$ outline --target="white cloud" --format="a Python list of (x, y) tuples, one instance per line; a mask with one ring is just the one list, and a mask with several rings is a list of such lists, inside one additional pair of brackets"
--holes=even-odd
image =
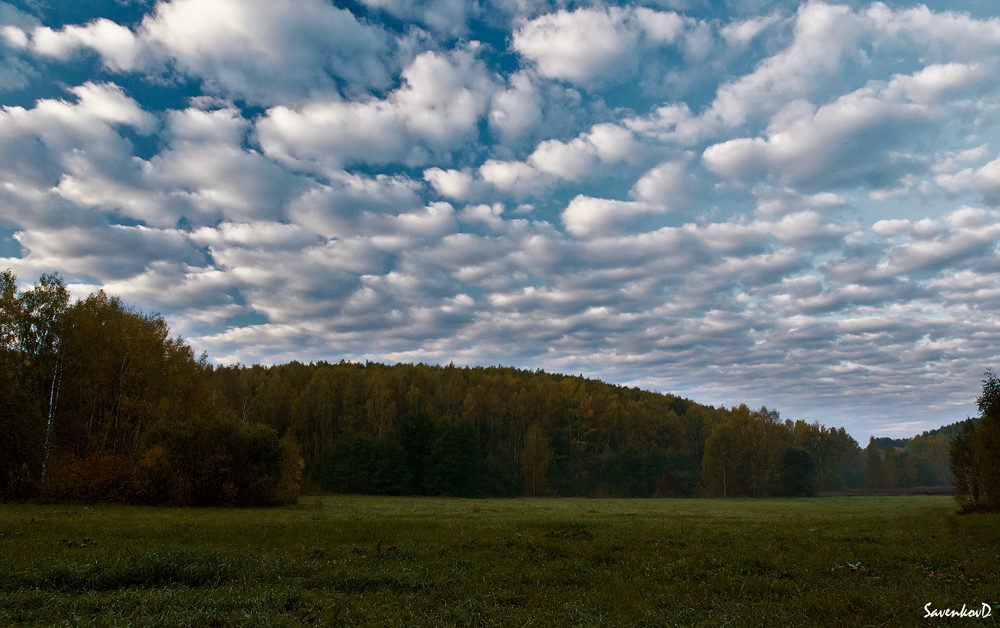
[(425, 205), (418, 194), (419, 184), (403, 177), (382, 175), (370, 177), (340, 172), (328, 185), (317, 186), (290, 202), (287, 216), (296, 224), (323, 237), (348, 239), (357, 236), (371, 236), (380, 233), (379, 223), (384, 221), (384, 216), (417, 210)]
[(532, 131), (542, 120), (542, 97), (528, 73), (519, 72), (512, 75), (508, 80), (510, 87), (496, 94), (491, 104), (489, 115), (490, 126), (499, 131), (503, 138), (517, 140)]
[(66, 267), (71, 273), (116, 279), (140, 274), (153, 260), (177, 260), (190, 263), (203, 262), (203, 257), (186, 239), (182, 233), (175, 230), (158, 230), (139, 226), (103, 225), (95, 223), (79, 225), (62, 225), (47, 229), (36, 228), (19, 234), (16, 239), (29, 252), (25, 261), (41, 268)]
[(785, 49), (764, 61), (754, 72), (720, 88), (707, 116), (717, 117), (730, 127), (742, 125), (751, 115), (769, 115), (790, 100), (807, 96), (822, 86), (823, 77), (837, 71), (845, 54), (856, 50), (856, 43), (871, 28), (846, 6), (833, 6), (821, 2), (811, 1), (800, 6), (796, 16), (793, 42)]
[(501, 190), (516, 192), (534, 192), (556, 181), (580, 181), (591, 174), (601, 164), (610, 164), (622, 161), (633, 161), (643, 150), (630, 131), (622, 126), (611, 124), (599, 124), (569, 141), (551, 139), (540, 142), (524, 162), (490, 159), (479, 168), (479, 174), (483, 181)]
[(643, 7), (639, 7), (634, 10), (635, 20), (640, 24), (649, 38), (669, 43), (673, 43), (684, 34), (686, 27), (685, 19), (678, 14), (673, 12), (656, 11)]
[(141, 108), (137, 102), (125, 95), (121, 87), (110, 83), (98, 84), (88, 82), (68, 90), (78, 97), (77, 110), (105, 122), (131, 126), (144, 135), (152, 132), (158, 125), (155, 117)]
[(583, 237), (619, 231), (635, 218), (660, 211), (657, 207), (639, 201), (621, 201), (588, 197), (579, 194), (569, 204), (563, 212), (561, 218), (568, 232), (578, 237)]
[(131, 127), (144, 134), (156, 129), (157, 120), (130, 98), (117, 85), (88, 83), (69, 89), (78, 102), (50, 99), (39, 100), (33, 108), (5, 107), (0, 114), (0, 156), (0, 179), (14, 191), (23, 194), (45, 194), (64, 177), (79, 172), (112, 179), (137, 175), (139, 166), (133, 157), (131, 143), (119, 135), (119, 127)]
[(672, 209), (688, 206), (694, 199), (699, 197), (704, 185), (688, 169), (687, 162), (680, 160), (671, 160), (662, 163), (644, 174), (634, 185), (631, 191), (632, 196), (646, 203)]
[(791, 188), (779, 188), (763, 185), (753, 187), (752, 193), (756, 203), (756, 213), (763, 216), (770, 216), (796, 212), (806, 209), (813, 209), (819, 211), (826, 211), (844, 207), (847, 203), (846, 199), (839, 195), (831, 192), (821, 192), (814, 194), (802, 194)]
[(353, 95), (383, 88), (390, 82), (386, 61), (389, 52), (385, 34), (361, 22), (349, 11), (318, 0), (172, 0), (159, 3), (134, 31), (103, 18), (82, 26), (69, 25), (58, 31), (40, 26), (30, 33), (30, 47), (38, 54), (67, 60), (82, 48), (91, 48), (100, 55), (105, 66), (112, 71), (142, 71), (158, 74), (169, 68), (200, 81), (208, 92), (257, 104), (296, 101), (313, 94), (337, 93), (339, 78)]
[(888, 187), (914, 167), (900, 150), (908, 144), (911, 135), (925, 131), (934, 113), (921, 105), (893, 100), (886, 92), (867, 87), (841, 97), (815, 111), (808, 102), (794, 101), (773, 118), (766, 137), (732, 139), (709, 147), (702, 153), (705, 166), (726, 181), (745, 184), (766, 177), (781, 184), (809, 189), (865, 186), (877, 189)]
[(563, 10), (528, 21), (515, 31), (512, 42), (513, 48), (536, 64), (540, 73), (549, 78), (584, 83), (615, 73), (627, 74), (639, 62), (635, 51), (639, 35), (626, 24), (627, 12), (620, 8), (597, 9), (584, 8), (571, 12)]
[(440, 195), (459, 200), (466, 200), (472, 195), (475, 184), (472, 173), (469, 169), (460, 170), (445, 170), (438, 168), (432, 168), (424, 171), (424, 177)]
[(937, 184), (953, 194), (958, 194), (969, 191), (975, 191), (980, 192), (986, 201), (992, 205), (1000, 205), (1000, 158), (996, 158), (979, 168), (965, 168), (953, 174), (942, 173), (937, 175), (934, 179)]
[(513, 34), (512, 47), (523, 57), (531, 61), (541, 76), (593, 88), (605, 83), (622, 83), (637, 72), (644, 58), (659, 48), (677, 45), (689, 58), (700, 60), (708, 55), (715, 43), (714, 34), (709, 24), (684, 17), (674, 12), (658, 11), (643, 7), (585, 7), (570, 11), (563, 9), (522, 22)]
[(740, 21), (735, 21), (725, 25), (720, 30), (720, 34), (729, 46), (742, 47), (746, 45), (758, 36), (760, 33), (780, 20), (780, 16), (773, 12), (771, 15), (752, 18)]
[(102, 17), (84, 26), (68, 25), (58, 32), (46, 27), (40, 27), (31, 32), (31, 47), (38, 54), (66, 59), (80, 49), (94, 49), (102, 58), (104, 65), (109, 69), (116, 72), (132, 70), (141, 63), (141, 57), (145, 54), (144, 46), (130, 29)]
[(889, 90), (898, 89), (912, 102), (927, 105), (940, 104), (947, 101), (965, 96), (971, 91), (988, 89), (996, 84), (997, 68), (981, 63), (966, 64), (962, 63), (950, 63), (929, 65), (911, 75), (898, 75), (893, 78)]
[(364, 5), (370, 8), (383, 10), (395, 17), (409, 21), (415, 21), (433, 30), (448, 36), (460, 36), (466, 34), (468, 27), (468, 19), (479, 16), (480, 10), (479, 3), (462, 0), (361, 0)]
[(705, 137), (714, 133), (714, 126), (711, 121), (703, 117), (694, 117), (686, 103), (666, 105), (658, 108), (647, 116), (626, 118), (622, 125), (638, 134), (662, 143), (676, 143), (683, 146), (691, 145), (701, 141)]
[(540, 171), (528, 164), (516, 161), (505, 161), (489, 159), (479, 169), (479, 175), (483, 181), (501, 190), (520, 195), (524, 195), (536, 192), (546, 186), (549, 181)]
[(982, 20), (975, 19), (964, 13), (954, 11), (934, 12), (925, 5), (895, 11), (883, 2), (872, 3), (865, 15), (883, 36), (914, 44), (928, 51), (928, 59), (948, 57), (955, 61), (968, 62), (979, 60), (986, 56), (995, 55), (1000, 44), (1000, 20), (993, 18)]
[(355, 163), (401, 163), (414, 166), (436, 162), (447, 163), (449, 151), (457, 149), (476, 138), (479, 125), (495, 86), (476, 56), (476, 46), (465, 49), (457, 49), (446, 55), (433, 52), (422, 53), (402, 73), (403, 84), (385, 99), (354, 102), (335, 100), (316, 101), (299, 108), (274, 107), (257, 124), (257, 135), (264, 151), (268, 156), (306, 171), (329, 173)]
[(1000, 234), (1000, 226), (992, 225), (978, 229), (961, 229), (932, 238), (902, 244), (889, 250), (888, 259), (877, 269), (880, 275), (893, 277), (914, 273), (935, 272), (961, 265), (964, 260), (989, 253)]

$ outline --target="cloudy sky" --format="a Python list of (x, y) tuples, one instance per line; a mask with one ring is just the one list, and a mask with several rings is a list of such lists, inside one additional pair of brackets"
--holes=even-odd
[(1000, 26), (989, 0), (921, 4), (666, 0), (622, 4), (521, 0), (26, 0), (0, 4), (0, 268), (11, 268), (26, 287), (42, 273), (59, 271), (78, 297), (100, 288), (166, 318), (175, 332), (219, 363), (348, 360), (508, 365), (589, 376), (685, 396), (700, 402), (776, 407), (784, 417), (844, 426), (864, 444), (869, 435), (909, 435), (972, 415), (984, 367), (996, 365), (1000, 347)]

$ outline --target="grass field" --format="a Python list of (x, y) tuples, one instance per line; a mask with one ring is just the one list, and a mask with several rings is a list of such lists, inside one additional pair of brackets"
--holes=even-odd
[(358, 497), (303, 498), (297, 506), (266, 510), (146, 508), (108, 505), (93, 506), (0, 505), (0, 625), (27, 626), (574, 626), (875, 626), (996, 625), (1000, 607), (988, 618), (925, 618), (925, 608), (978, 610), (1000, 602), (1000, 516), (957, 516), (952, 498), (922, 496), (833, 498), (789, 500), (600, 500), (592, 499), (482, 500)]

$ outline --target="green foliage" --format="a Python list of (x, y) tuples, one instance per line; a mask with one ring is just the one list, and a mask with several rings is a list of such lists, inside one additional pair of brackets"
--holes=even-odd
[[(536, 474), (551, 495), (690, 496), (698, 490), (721, 495), (723, 490), (702, 478), (707, 443), (718, 429), (717, 441), (739, 414), (746, 419), (740, 428), (738, 456), (740, 483), (734, 495), (772, 495), (779, 491), (778, 468), (784, 448), (793, 443), (809, 452), (816, 464), (822, 490), (861, 485), (864, 461), (856, 442), (843, 430), (802, 422), (779, 422), (777, 411), (713, 408), (676, 397), (582, 378), (502, 367), (457, 368), (415, 364), (293, 363), (269, 367), (236, 365), (214, 369), (209, 381), (216, 408), (225, 408), (248, 421), (268, 424), (280, 434), (292, 433), (301, 445), (306, 474), (315, 485), (331, 492), (514, 496), (530, 488), (531, 463), (526, 468), (523, 457), (532, 425), (551, 453), (543, 473)], [(404, 487), (398, 492), (393, 481), (373, 483), (366, 478), (377, 470), (395, 468), (382, 461), (393, 457), (374, 441), (381, 439), (401, 445), (405, 462)], [(461, 426), (467, 446), (457, 444), (456, 426)], [(367, 455), (375, 457), (364, 464), (358, 458)], [(452, 463), (471, 472), (453, 471)]]
[(549, 464), (552, 459), (550, 444), (539, 425), (536, 421), (528, 429), (525, 435), (524, 446), (521, 451), (521, 462), (524, 481), (524, 492), (526, 496), (534, 497), (547, 494), (549, 490), (548, 471)]
[(18, 386), (14, 378), (14, 372), (6, 368), (0, 368), (0, 502), (5, 497), (24, 497), (34, 492), (34, 479), (38, 472), (37, 465), (40, 460), (44, 434), (41, 428), (43, 424), (37, 407), (32, 405), (30, 398), (22, 387)]
[(699, 473), (692, 456), (689, 452), (681, 451), (665, 451), (657, 448), (650, 451), (647, 462), (651, 477), (655, 478), (653, 493), (654, 497), (689, 497), (693, 495), (698, 481)]
[(314, 481), (324, 490), (341, 493), (354, 494), (398, 495), (404, 493), (410, 484), (407, 466), (406, 453), (398, 441), (391, 438), (380, 438), (356, 434), (323, 450)]
[(956, 488), (956, 498), (963, 511), (973, 511), (981, 509), (985, 506), (984, 495), (984, 486), (979, 458), (980, 450), (978, 446), (976, 424), (972, 421), (967, 421), (964, 430), (952, 438), (949, 451), (952, 471)]
[(870, 438), (869, 444), (865, 451), (866, 463), (865, 486), (868, 488), (882, 488), (886, 487), (886, 477), (882, 455), (878, 448), (874, 438)]
[(949, 450), (951, 465), (956, 487), (956, 497), (963, 511), (988, 510), (1000, 510), (1000, 379), (990, 368), (984, 374), (982, 393), (976, 400), (980, 414), (978, 423), (970, 420), (964, 424), (962, 432), (952, 439)]
[[(143, 478), (156, 487), (147, 493), (161, 499), (166, 492), (170, 503), (191, 506), (209, 506), (227, 504), (242, 506), (274, 505), (288, 500), (287, 494), (277, 495), (285, 475), (294, 474), (296, 465), (288, 463), (283, 448), (295, 447), (294, 443), (280, 441), (274, 429), (264, 425), (245, 422), (227, 413), (192, 418), (165, 420), (154, 427), (149, 436), (152, 451), (159, 450), (149, 462), (149, 477)], [(168, 478), (166, 487), (159, 483), (160, 478)]]
[(482, 492), (483, 461), (480, 448), (480, 439), (471, 420), (453, 420), (446, 418), (441, 421), (436, 430), (436, 437), (431, 447), (428, 459), (428, 475), (427, 486), (430, 494), (469, 497), (479, 496)]
[(53, 457), (50, 462), (50, 468), (41, 492), (44, 500), (58, 502), (81, 502), (88, 503), (125, 501), (129, 470), (127, 464), (120, 457), (95, 455), (80, 459), (69, 454)]
[(788, 438), (787, 427), (778, 422), (777, 413), (764, 408), (752, 413), (745, 405), (735, 409), (714, 428), (706, 443), (702, 469), (704, 490), (710, 495), (727, 497), (736, 496), (747, 496), (760, 497), (774, 494), (777, 470), (775, 466), (776, 452), (784, 448), (784, 441)]
[(812, 456), (804, 449), (794, 446), (787, 447), (782, 456), (779, 471), (780, 493), (785, 496), (815, 496), (817, 489), (817, 480), (815, 466)]
[[(431, 448), (435, 438), (435, 428), (429, 416), (422, 412), (413, 412), (404, 418), (399, 429), (399, 440), (403, 448), (408, 480), (408, 486), (406, 492), (410, 494), (420, 494), (424, 492), (426, 486)], [(411, 392), (415, 392), (415, 388), (411, 388)]]

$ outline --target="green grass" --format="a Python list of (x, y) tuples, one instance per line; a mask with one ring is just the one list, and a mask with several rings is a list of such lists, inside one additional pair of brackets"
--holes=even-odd
[(874, 626), (995, 625), (1000, 608), (988, 619), (924, 619), (924, 606), (977, 609), (1000, 601), (1000, 516), (957, 516), (952, 498), (920, 496), (786, 500), (607, 500), (585, 499), (491, 500), (353, 497), (303, 498), (297, 506), (266, 510), (0, 505), (0, 625), (27, 626), (599, 626)]

